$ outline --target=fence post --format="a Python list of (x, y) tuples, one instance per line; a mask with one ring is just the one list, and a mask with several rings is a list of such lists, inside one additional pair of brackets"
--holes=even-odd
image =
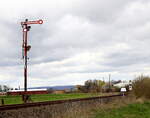
[(4, 105), (4, 99), (2, 97), (1, 102), (1, 104)]

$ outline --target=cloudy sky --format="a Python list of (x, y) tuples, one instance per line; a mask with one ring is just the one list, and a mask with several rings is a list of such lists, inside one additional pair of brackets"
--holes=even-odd
[(118, 79), (127, 80), (133, 79), (142, 73), (147, 75), (150, 74), (150, 1), (148, 0), (24, 0), (26, 1), (18, 0), (5, 0), (0, 2), (0, 84), (5, 84), (14, 87), (23, 86), (23, 60), (21, 60), (22, 54), (21, 50), (22, 40), (22, 31), (20, 22), (27, 18), (30, 20), (34, 20), (43, 19), (44, 23), (41, 25), (32, 25), (31, 31), (29, 33), (29, 43), (32, 47), (29, 53), (29, 62), (28, 87), (39, 86), (70, 85), (83, 84), (85, 80), (92, 79), (101, 79), (104, 77), (107, 82), (108, 80), (108, 75), (111, 74), (111, 79), (118, 80)]

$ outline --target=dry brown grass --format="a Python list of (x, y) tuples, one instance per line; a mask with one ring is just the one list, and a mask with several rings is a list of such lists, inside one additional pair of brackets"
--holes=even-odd
[[(117, 108), (123, 106), (133, 103), (137, 102), (136, 101), (134, 96), (130, 96), (126, 97), (122, 97), (120, 100), (120, 98), (118, 99), (114, 99), (113, 101), (106, 103), (101, 103), (94, 105), (92, 105), (92, 104), (85, 108), (84, 107), (80, 107), (73, 109), (68, 110), (65, 114), (62, 115), (61, 118), (93, 118), (94, 116), (95, 111), (99, 110), (98, 109), (102, 111), (107, 112), (107, 109)], [(58, 117), (59, 118), (60, 118), (60, 116)]]
[(150, 99), (150, 77), (148, 76), (144, 76), (142, 75), (140, 76), (133, 81), (133, 92), (137, 98)]

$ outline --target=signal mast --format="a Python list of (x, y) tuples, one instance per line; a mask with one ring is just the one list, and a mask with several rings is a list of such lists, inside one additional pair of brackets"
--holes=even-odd
[[(28, 56), (27, 56), (29, 49), (30, 51), (31, 46), (29, 45), (28, 44), (28, 38), (27, 40), (28, 36), (28, 31), (30, 31), (31, 26), (28, 25), (37, 24), (43, 24), (43, 20), (32, 21), (28, 21), (28, 19), (27, 19), (23, 22), (21, 22), (21, 24), (23, 31), (23, 36), (22, 51), (22, 57), (24, 61), (24, 91), (26, 95), (27, 89), (27, 66)], [(26, 98), (23, 98), (25, 103), (27, 101), (27, 98), (24, 96)]]

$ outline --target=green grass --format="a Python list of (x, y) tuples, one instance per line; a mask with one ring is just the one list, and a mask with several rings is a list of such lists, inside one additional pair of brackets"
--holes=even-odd
[(32, 94), (31, 99), (36, 102), (41, 101), (45, 101), (60, 100), (68, 99), (83, 98), (96, 96), (99, 96), (101, 94), (97, 94), (85, 93), (74, 93), (70, 94), (51, 94), (37, 95), (33, 95)]
[(102, 109), (97, 111), (95, 117), (96, 118), (150, 118), (150, 102), (146, 102), (142, 104), (138, 103), (134, 104), (131, 104), (127, 106), (113, 109), (104, 109), (106, 110)]
[[(35, 95), (31, 95), (31, 100), (34, 102), (51, 101), (56, 100), (58, 100), (72, 99), (79, 98), (83, 98), (96, 96), (100, 96), (103, 94), (85, 93), (71, 93), (69, 94), (47, 94)], [(7, 104), (19, 104), (23, 103), (22, 101), (22, 97), (18, 95), (19, 96), (0, 96), (0, 100), (3, 99), (4, 99), (4, 103)], [(1, 105), (1, 100), (0, 103)]]
[[(21, 96), (0, 96), (0, 100), (2, 99), (4, 99), (4, 103), (7, 104), (19, 104), (23, 103), (22, 100)], [(1, 101), (0, 101), (0, 105), (1, 105)]]

